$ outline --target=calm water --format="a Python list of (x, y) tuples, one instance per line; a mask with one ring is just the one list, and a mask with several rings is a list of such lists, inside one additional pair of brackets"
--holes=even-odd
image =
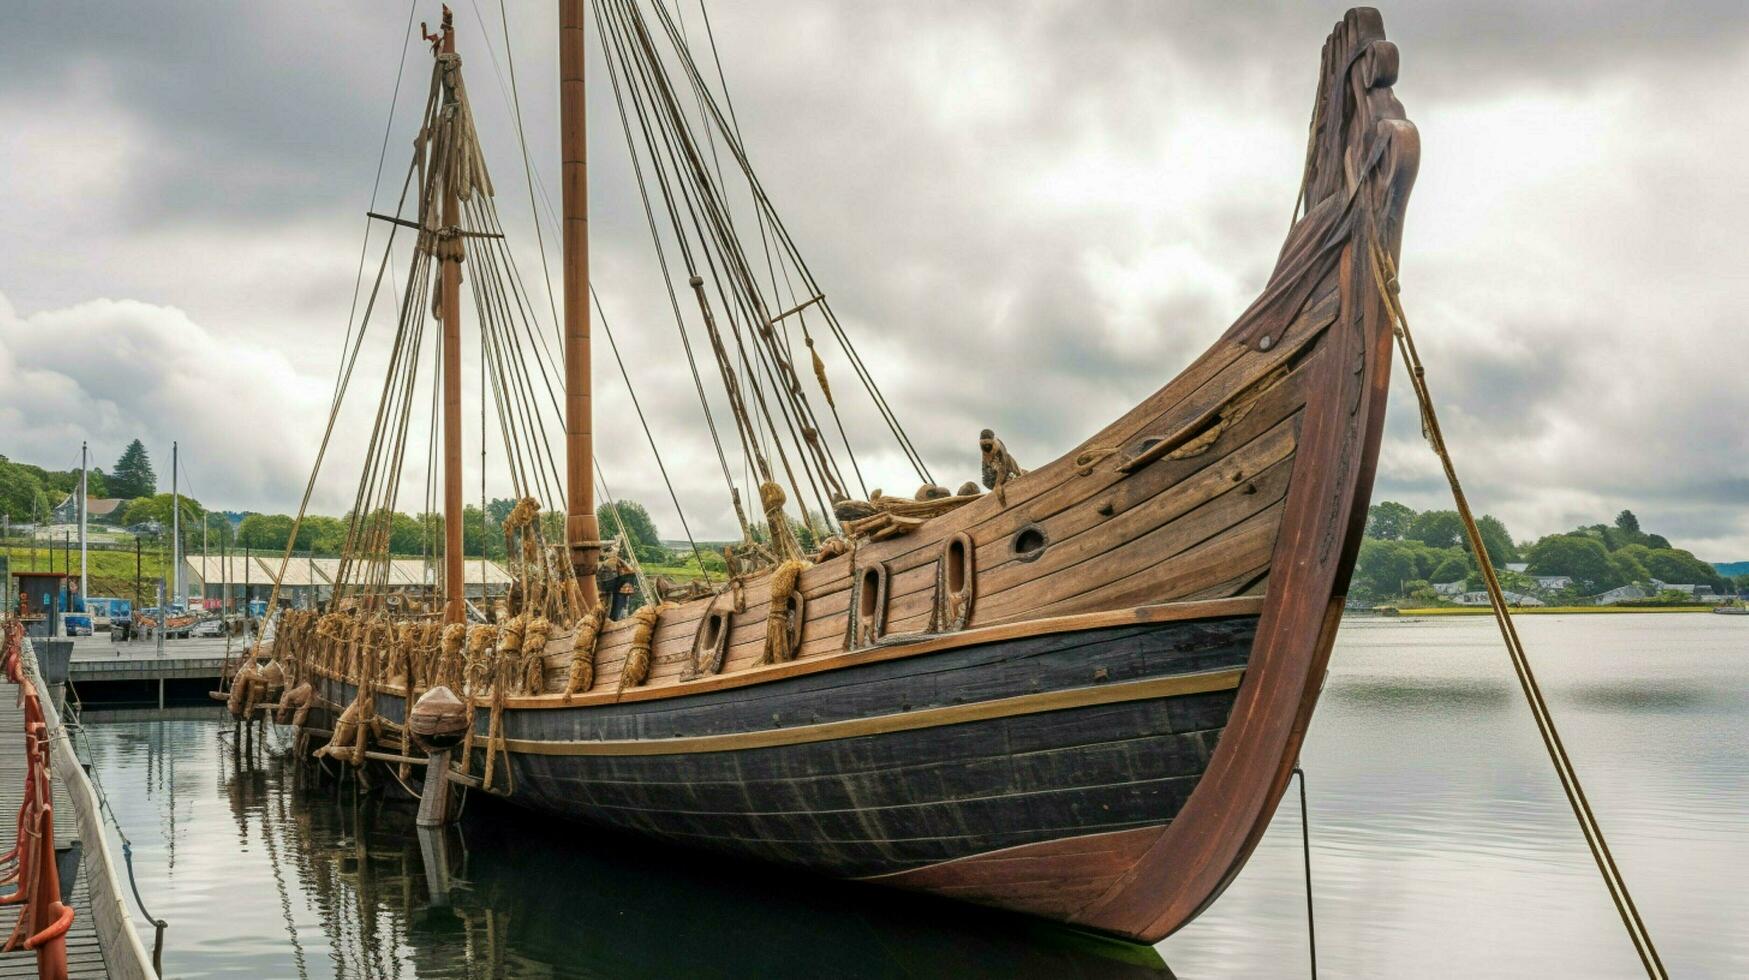
[[(826, 886), (742, 865), (709, 864), (582, 828), (540, 829), (510, 810), (473, 804), (463, 823), (422, 852), (407, 809), (314, 784), (286, 760), (287, 741), (271, 731), (264, 744), (238, 736), (227, 719), (90, 723), (95, 766), (132, 841), (147, 900), (169, 923), (165, 975), (287, 977), (710, 976), (1157, 976), (1144, 964), (1055, 929), (869, 889)], [(1637, 963), (1549, 768), (1489, 620), (1354, 620), (1344, 626), (1303, 759), (1309, 776), (1320, 970), (1323, 976), (1637, 976)], [(1526, 617), (1519, 626), (1597, 813), (1673, 976), (1749, 976), (1749, 622), (1707, 615)], [(1246, 870), (1208, 913), (1158, 948), (1179, 977), (1305, 975), (1306, 950), (1298, 807), (1291, 793)], [(432, 897), (426, 860), (450, 869), (449, 895)]]

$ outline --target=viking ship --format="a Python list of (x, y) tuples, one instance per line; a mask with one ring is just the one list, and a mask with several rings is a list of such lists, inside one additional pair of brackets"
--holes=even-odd
[[(1026, 470), (989, 430), (979, 440), (984, 486), (938, 487), (755, 177), (719, 59), (689, 53), (710, 24), (629, 0), (594, 0), (594, 25), (655, 244), (693, 382), (715, 367), (722, 387), (699, 405), (750, 478), (742, 488), (720, 454), (743, 541), (725, 551), (725, 573), (688, 596), (656, 595), (617, 620), (596, 587), (604, 547), (592, 472), (591, 317), (584, 128), (585, 4), (560, 2), (563, 289), (543, 330), (541, 294), (523, 285), (499, 218), (449, 15), (429, 38), (435, 62), (418, 139), (397, 212), (372, 216), (412, 251), (334, 594), (320, 610), (288, 610), (235, 674), (229, 697), (239, 713), (273, 707), (320, 751), (384, 782), (384, 769), (428, 800), (457, 784), (548, 815), (695, 847), (999, 907), (1137, 941), (1157, 942), (1203, 911), (1239, 872), (1281, 799), (1322, 685), (1373, 482), (1391, 365), (1390, 288), (1420, 147), (1393, 91), (1399, 56), (1374, 9), (1350, 10), (1324, 42), (1300, 185), (1284, 245), (1258, 299), (1178, 376), (1056, 459)], [(477, 323), (485, 384), (518, 503), (502, 524), (513, 587), (506, 598), (468, 597), (463, 582), (462, 327)], [(403, 471), (424, 470), (427, 501), (443, 514), (432, 587), (394, 589), (389, 544)], [(862, 417), (878, 419), (925, 483), (914, 495), (865, 489), (848, 396), (867, 394)], [(328, 424), (332, 434), (366, 330), (353, 330)], [(420, 435), (408, 418), (432, 405), (427, 456), (406, 466)], [(428, 395), (418, 381), (428, 323), (438, 346)], [(562, 453), (546, 451), (547, 421), (563, 417)]]

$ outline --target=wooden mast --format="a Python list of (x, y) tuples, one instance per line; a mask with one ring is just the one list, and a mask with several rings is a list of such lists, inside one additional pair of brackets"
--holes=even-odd
[(561, 135), (562, 166), (564, 334), (565, 341), (567, 541), (585, 604), (592, 607), (598, 599), (595, 576), (601, 545), (593, 501), (592, 466), (591, 362), (589, 340), (588, 213), (586, 156), (584, 0), (559, 0)]
[[(461, 365), (460, 282), (463, 251), (459, 231), (459, 204), (457, 188), (447, 179), (442, 181), (441, 223), (438, 241), (440, 264), (440, 311), (442, 330), (442, 382), (444, 474), (444, 619), (446, 623), (465, 623), (466, 616), (463, 559), (463, 505), (461, 435)], [(437, 47), (440, 55), (452, 55), (456, 52), (451, 11), (445, 6)], [(445, 102), (452, 105), (458, 97), (451, 82), (446, 80)]]

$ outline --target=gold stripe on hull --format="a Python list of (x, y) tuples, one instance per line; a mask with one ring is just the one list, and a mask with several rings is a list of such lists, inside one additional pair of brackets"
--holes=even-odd
[(810, 743), (929, 728), (1067, 709), (1237, 689), (1245, 673), (1241, 667), (1009, 697), (972, 704), (952, 705), (867, 718), (860, 718), (760, 731), (657, 739), (562, 741), (510, 738), (503, 742), (510, 752), (534, 755), (573, 756), (642, 756), (734, 751)]

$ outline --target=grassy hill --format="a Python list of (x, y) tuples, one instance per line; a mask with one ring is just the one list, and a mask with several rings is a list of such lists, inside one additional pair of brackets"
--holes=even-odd
[[(91, 595), (134, 599), (135, 556), (131, 551), (107, 551), (91, 550), (86, 553)], [(38, 570), (64, 570), (68, 557), (60, 548), (34, 547), (19, 545), (0, 546), (0, 554), (7, 556), (11, 572)], [(149, 596), (163, 570), (163, 563), (157, 554), (147, 550), (139, 557), (142, 588)], [(71, 570), (75, 575), (79, 569), (76, 549), (71, 556)]]

